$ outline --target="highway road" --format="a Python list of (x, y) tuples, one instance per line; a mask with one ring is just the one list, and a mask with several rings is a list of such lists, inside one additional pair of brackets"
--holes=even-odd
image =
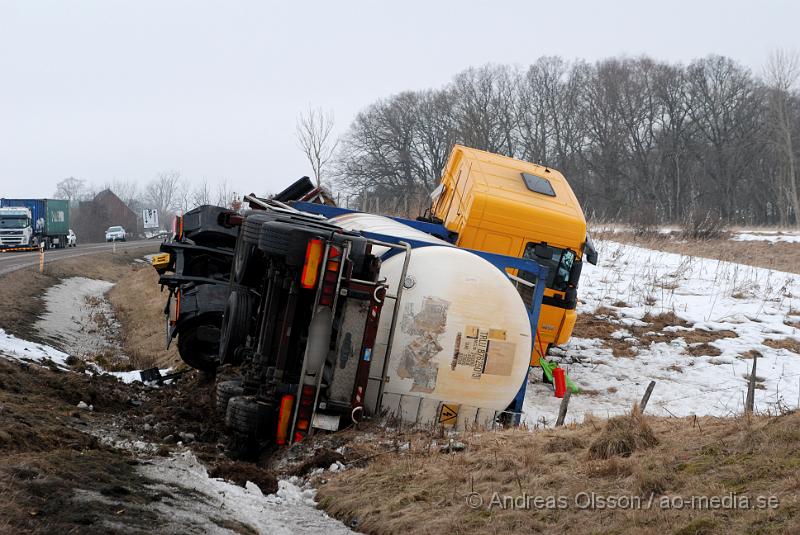
[[(112, 251), (116, 245), (116, 251), (125, 250), (148, 249), (155, 253), (160, 242), (155, 240), (140, 240), (142, 241), (119, 242), (115, 244), (107, 243), (78, 245), (76, 248), (52, 249), (45, 252), (45, 263), (87, 255)], [(19, 269), (39, 264), (39, 252), (33, 251), (25, 251), (17, 252), (7, 251), (0, 253), (0, 275), (4, 275)]]

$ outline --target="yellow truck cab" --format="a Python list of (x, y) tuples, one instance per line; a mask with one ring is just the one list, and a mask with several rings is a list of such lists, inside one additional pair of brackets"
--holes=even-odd
[[(563, 344), (570, 338), (576, 319), (577, 289), (583, 260), (596, 264), (597, 254), (587, 234), (585, 217), (578, 201), (564, 176), (554, 169), (455, 144), (440, 183), (432, 195), (431, 220), (442, 223), (448, 230), (458, 234), (456, 246), (512, 256), (530, 258), (550, 268), (538, 325), (531, 365), (537, 365), (550, 346)], [(519, 284), (520, 293), (527, 302), (533, 293), (525, 284)], [(525, 273), (517, 273), (518, 278), (528, 279)]]

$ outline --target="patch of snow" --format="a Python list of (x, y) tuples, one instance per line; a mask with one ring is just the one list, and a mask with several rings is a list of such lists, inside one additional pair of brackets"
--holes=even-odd
[(792, 233), (788, 233), (769, 231), (750, 231), (748, 232), (742, 232), (735, 234), (731, 237), (731, 240), (736, 241), (765, 241), (773, 243), (800, 243), (800, 235)]
[(30, 362), (43, 363), (51, 361), (61, 368), (66, 368), (65, 360), (69, 357), (66, 353), (46, 345), (30, 342), (16, 337), (0, 329), (0, 354), (8, 358), (25, 362)]
[[(627, 339), (624, 326), (648, 326), (644, 315), (672, 312), (692, 326), (687, 328), (671, 327), (664, 330), (681, 335), (685, 330), (734, 331), (738, 336), (709, 342), (721, 355), (691, 356), (684, 338), (635, 346), (634, 357), (615, 357), (602, 340), (574, 338), (552, 356), (584, 391), (571, 397), (567, 420), (580, 422), (588, 412), (603, 417), (626, 413), (641, 397), (650, 380), (656, 380), (656, 385), (647, 408), (647, 413), (663, 415), (729, 415), (741, 413), (747, 384), (745, 378), (753, 363), (747, 352), (758, 350), (757, 376), (766, 378), (755, 394), (757, 411), (776, 411), (779, 406), (795, 408), (800, 400), (800, 356), (785, 349), (775, 349), (762, 344), (767, 339), (800, 338), (800, 330), (785, 323), (800, 306), (800, 275), (708, 259), (673, 254), (605, 241), (595, 242), (600, 252), (599, 266), (585, 265), (579, 289), (578, 313), (592, 313), (598, 308), (621, 300), (630, 306), (618, 308), (621, 318), (612, 322), (621, 326), (612, 336)], [(527, 424), (552, 424), (557, 416), (560, 399), (554, 397), (552, 387), (537, 380), (528, 385), (523, 413)], [(742, 287), (752, 291), (743, 294)]]
[(48, 343), (58, 346), (72, 355), (81, 358), (101, 353), (109, 349), (119, 349), (112, 334), (120, 327), (114, 318), (110, 304), (105, 300), (104, 295), (114, 284), (107, 281), (78, 277), (71, 277), (47, 289), (44, 295), (46, 311), (34, 325)]
[(162, 501), (153, 502), (151, 506), (181, 528), (183, 532), (226, 533), (231, 531), (218, 527), (220, 520), (242, 523), (258, 533), (281, 535), (301, 534), (314, 535), (333, 535), (354, 533), (343, 524), (317, 509), (313, 489), (300, 487), (296, 478), (278, 481), (279, 489), (275, 495), (265, 496), (255, 484), (248, 482), (244, 488), (228, 483), (221, 479), (210, 479), (205, 468), (190, 451), (184, 451), (167, 458), (158, 458), (137, 468), (141, 474), (153, 481), (152, 490), (163, 490), (174, 498), (168, 505)]
[[(112, 375), (116, 377), (121, 381), (126, 384), (130, 384), (134, 382), (141, 382), (141, 376), (140, 374), (142, 370), (138, 370), (119, 372), (109, 372), (103, 370), (102, 373)], [(159, 369), (162, 376), (170, 373), (172, 370), (170, 367), (165, 369)]]

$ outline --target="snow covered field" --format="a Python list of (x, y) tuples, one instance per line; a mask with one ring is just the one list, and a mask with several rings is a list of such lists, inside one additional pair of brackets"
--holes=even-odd
[[(611, 242), (599, 242), (600, 266), (585, 265), (579, 290), (579, 313), (597, 313), (619, 327), (610, 336), (629, 344), (631, 355), (615, 357), (608, 343), (598, 338), (573, 338), (555, 357), (584, 391), (571, 397), (567, 421), (581, 421), (587, 412), (603, 417), (624, 413), (640, 398), (650, 380), (658, 382), (646, 411), (652, 414), (681, 416), (692, 415), (732, 415), (741, 413), (752, 359), (748, 353), (753, 349), (760, 354), (757, 365), (756, 411), (776, 411), (783, 407), (796, 408), (800, 402), (800, 354), (764, 345), (765, 340), (792, 339), (800, 334), (800, 276), (732, 263), (667, 253)], [(553, 396), (552, 387), (535, 380), (528, 388), (525, 406), (525, 419), (528, 424), (553, 425), (561, 401)], [(649, 332), (643, 316), (671, 312), (686, 322), (686, 326), (667, 327), (661, 332)], [(707, 345), (689, 344), (680, 335), (698, 334), (699, 330), (712, 339)], [(631, 328), (647, 331), (645, 342), (631, 337)], [(730, 331), (727, 338), (715, 339), (714, 332)]]

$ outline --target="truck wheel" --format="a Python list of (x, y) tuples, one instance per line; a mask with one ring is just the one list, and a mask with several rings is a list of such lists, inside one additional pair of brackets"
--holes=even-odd
[(276, 216), (272, 213), (252, 213), (247, 217), (242, 225), (242, 228), (240, 238), (246, 242), (254, 245), (258, 244), (261, 231), (261, 226), (266, 222), (274, 220)]
[(231, 273), (231, 282), (238, 284), (240, 284), (244, 281), (250, 259), (254, 252), (255, 247), (253, 243), (248, 242), (243, 239), (238, 239), (236, 245)]
[(259, 437), (266, 434), (270, 415), (270, 411), (268, 405), (258, 401), (252, 396), (237, 396), (229, 399), (226, 414), (226, 425), (235, 432), (241, 435), (252, 437)]
[(218, 325), (211, 323), (199, 322), (190, 327), (184, 328), (178, 337), (178, 349), (182, 360), (194, 368), (207, 373), (215, 373), (218, 364), (218, 360), (220, 331)]
[(233, 288), (229, 294), (223, 314), (220, 332), (219, 349), (219, 364), (229, 363), (236, 364), (236, 349), (244, 343), (247, 334), (254, 301), (253, 297), (244, 288)]
[(216, 399), (215, 408), (216, 412), (221, 418), (225, 418), (229, 401), (231, 398), (243, 395), (242, 379), (234, 380), (224, 381), (217, 384), (216, 393)]
[(286, 264), (290, 266), (299, 266), (303, 264), (308, 240), (320, 234), (320, 232), (291, 223), (279, 221), (271, 221), (263, 225), (258, 247), (264, 254), (283, 258)]

